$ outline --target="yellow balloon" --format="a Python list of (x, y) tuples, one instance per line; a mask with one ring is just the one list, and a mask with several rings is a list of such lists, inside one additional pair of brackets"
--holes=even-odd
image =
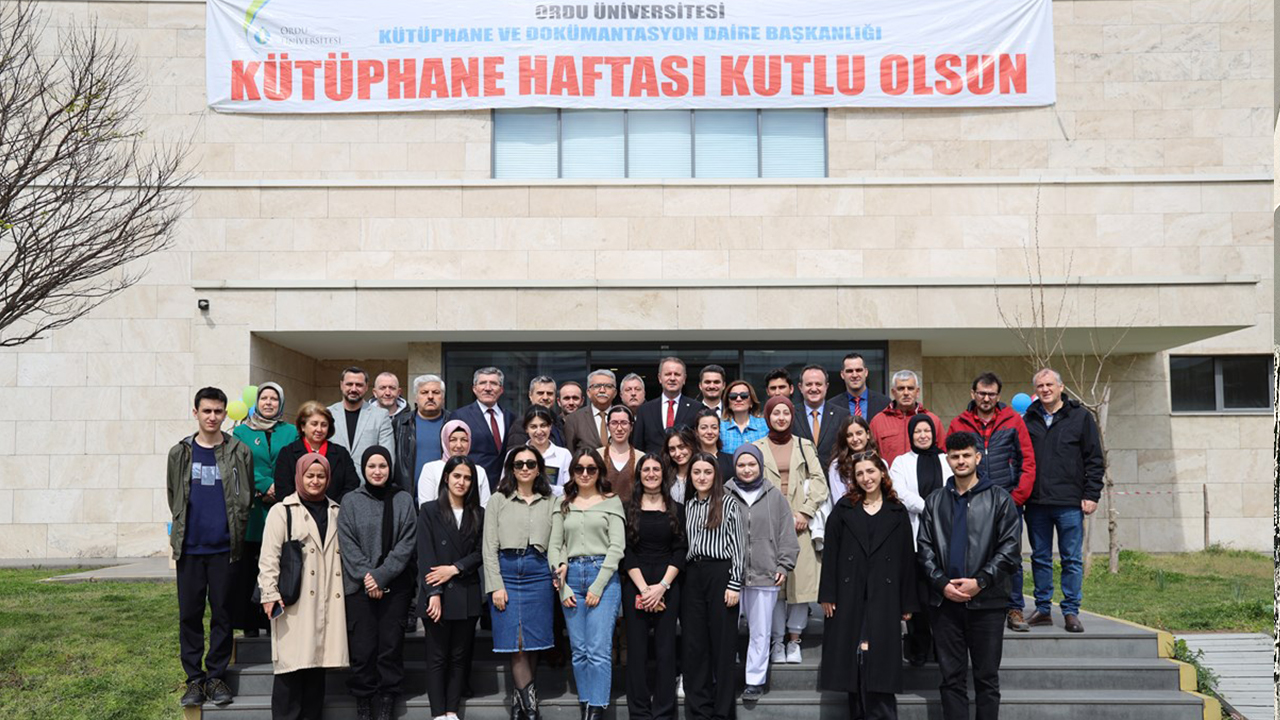
[(227, 407), (227, 416), (237, 422), (244, 420), (248, 414), (248, 408), (245, 402), (241, 400), (234, 400), (229, 403)]

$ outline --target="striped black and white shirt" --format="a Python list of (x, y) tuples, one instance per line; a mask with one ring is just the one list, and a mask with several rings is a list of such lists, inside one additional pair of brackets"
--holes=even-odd
[(737, 592), (741, 590), (744, 579), (745, 551), (746, 546), (740, 504), (730, 493), (726, 492), (723, 498), (723, 510), (722, 521), (719, 527), (712, 529), (705, 528), (711, 499), (701, 500), (696, 495), (686, 499), (685, 505), (688, 542), (687, 560), (727, 560), (731, 562), (730, 577), (727, 589)]

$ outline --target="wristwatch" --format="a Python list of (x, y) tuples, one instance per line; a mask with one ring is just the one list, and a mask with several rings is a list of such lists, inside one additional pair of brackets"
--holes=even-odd
[(975, 580), (980, 590), (984, 590), (987, 588), (988, 584), (987, 578), (983, 576), (977, 576)]

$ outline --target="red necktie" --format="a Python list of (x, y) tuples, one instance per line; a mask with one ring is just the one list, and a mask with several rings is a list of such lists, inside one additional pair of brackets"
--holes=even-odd
[(860, 404), (860, 397), (854, 397), (854, 416), (862, 416), (862, 410)]
[(494, 440), (496, 452), (500, 455), (502, 448), (502, 440), (496, 418), (495, 410), (491, 408), (488, 411), (491, 430)]
[(669, 428), (674, 425), (675, 413), (675, 400), (669, 399), (668, 402), (668, 407), (666, 416), (665, 427)]

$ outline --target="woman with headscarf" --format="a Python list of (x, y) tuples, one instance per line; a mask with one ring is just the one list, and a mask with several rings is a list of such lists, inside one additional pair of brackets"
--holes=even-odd
[[(295, 464), (295, 489), (268, 511), (259, 563), (262, 610), (271, 620), (274, 681), (272, 696), (272, 716), (274, 720), (319, 720), (325, 696), (325, 669), (348, 666), (348, 651), (341, 556), (338, 539), (339, 505), (325, 495), (330, 482), (331, 469), (329, 460), (319, 453), (306, 453)], [(302, 546), (301, 591), (297, 601), (286, 607), (281, 600), (279, 581), (281, 546), (287, 540), (298, 540)]]
[[(907, 510), (914, 544), (925, 500), (954, 475), (944, 453), (937, 448), (936, 433), (932, 418), (923, 413), (912, 416), (908, 421), (908, 436), (911, 441), (911, 452), (900, 455), (895, 459), (888, 475), (902, 504)], [(921, 574), (919, 591), (921, 599), (920, 608), (907, 623), (906, 655), (912, 666), (921, 666), (927, 661), (932, 642), (928, 616), (928, 588)]]
[(257, 570), (267, 509), (276, 499), (274, 487), (274, 467), (282, 448), (298, 439), (299, 434), (295, 426), (281, 420), (285, 417), (284, 392), (279, 384), (267, 381), (259, 387), (254, 412), (245, 423), (236, 426), (231, 433), (248, 447), (253, 458), (254, 492), (246, 527), (244, 549), (238, 571), (238, 585), (232, 596), (235, 603), (234, 626), (244, 631), (245, 637), (257, 637), (260, 629), (268, 628), (269, 624), (252, 598), (257, 581)]
[[(438, 499), (441, 482), (446, 462), (456, 456), (468, 456), (471, 448), (471, 430), (466, 422), (459, 420), (450, 420), (441, 428), (442, 459), (426, 463), (418, 480), (416, 504), (420, 508), (423, 504)], [(490, 495), (489, 481), (484, 467), (477, 463), (475, 483), (478, 487), (481, 508), (487, 506)]]
[(343, 556), (343, 573), (351, 667), (348, 688), (357, 700), (357, 720), (373, 719), (373, 699), (378, 698), (378, 720), (390, 720), (396, 697), (400, 694), (404, 673), (403, 657), (404, 623), (414, 592), (416, 566), (412, 562), (414, 556), (417, 509), (413, 499), (390, 479), (394, 476), (392, 452), (383, 446), (377, 445), (365, 449), (361, 460), (366, 484), (344, 497), (338, 526), (340, 546)]
[[(820, 563), (811, 530), (810, 524), (824, 506), (828, 496), (828, 488), (813, 442), (792, 434), (794, 407), (788, 398), (780, 395), (769, 399), (765, 404), (764, 416), (769, 428), (767, 436), (753, 443), (762, 453), (764, 476), (780, 490), (789, 503), (799, 546), (799, 555), (774, 612), (773, 637), (771, 656), (773, 662), (798, 663), (802, 661), (800, 646), (801, 635), (807, 624), (809, 604), (816, 601), (820, 570)], [(783, 644), (784, 628), (788, 636), (785, 648)]]
[(762, 695), (767, 677), (770, 658), (769, 643), (776, 624), (775, 609), (782, 604), (779, 591), (796, 565), (799, 548), (790, 504), (774, 483), (768, 482), (763, 473), (764, 457), (759, 447), (753, 443), (740, 446), (734, 454), (735, 476), (727, 486), (741, 502), (745, 537), (745, 578), (742, 596), (742, 612), (748, 628), (748, 643), (745, 661), (745, 687), (742, 697), (744, 702), (758, 701)]
[(331, 467), (327, 493), (329, 498), (340, 504), (345, 494), (359, 487), (361, 482), (353, 460), (348, 450), (340, 444), (330, 441), (335, 432), (332, 412), (325, 406), (314, 399), (303, 403), (296, 416), (295, 426), (301, 437), (280, 449), (274, 468), (274, 496), (277, 503), (295, 491), (294, 469), (300, 458), (309, 453), (316, 453), (325, 457)]

